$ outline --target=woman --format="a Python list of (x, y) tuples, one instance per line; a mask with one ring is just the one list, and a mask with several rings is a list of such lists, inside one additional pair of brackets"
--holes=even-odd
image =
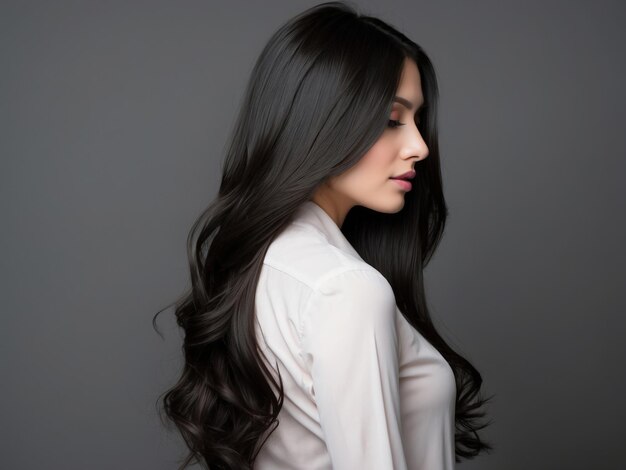
[(436, 126), (437, 84), (432, 64), (419, 46), (381, 20), (361, 15), (343, 2), (327, 2), (308, 9), (279, 28), (266, 45), (254, 67), (227, 151), (218, 197), (193, 226), (189, 239), (192, 288), (176, 305), (177, 322), (184, 330), (184, 369), (178, 383), (163, 396), (164, 410), (183, 436), (191, 452), (180, 469), (195, 461), (206, 462), (211, 469), (379, 469), (450, 470), (461, 457), (470, 458), (492, 448), (475, 433), (487, 425), (477, 422), (485, 401), (480, 396), (481, 375), (469, 362), (449, 347), (431, 322), (424, 294), (423, 270), (441, 239), (447, 214), (442, 188)]

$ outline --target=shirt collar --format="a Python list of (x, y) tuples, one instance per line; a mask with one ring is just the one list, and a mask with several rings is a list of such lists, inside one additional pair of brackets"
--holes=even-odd
[(326, 211), (317, 204), (311, 200), (307, 200), (297, 209), (292, 220), (292, 223), (309, 226), (322, 233), (329, 243), (343, 251), (362, 260), (361, 256), (357, 252), (346, 238), (342, 231)]

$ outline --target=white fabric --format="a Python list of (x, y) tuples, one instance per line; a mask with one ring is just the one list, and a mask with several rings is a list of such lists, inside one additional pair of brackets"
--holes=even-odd
[(281, 372), (285, 394), (278, 427), (268, 438), (258, 455), (254, 468), (258, 470), (449, 470), (454, 469), (454, 413), (456, 388), (452, 369), (437, 350), (407, 322), (397, 307), (392, 289), (387, 280), (360, 257), (328, 214), (313, 201), (307, 201), (300, 207), (289, 225), (271, 244), (265, 258), (256, 293), (256, 330), (258, 340), (269, 367), (277, 381), (276, 366)]

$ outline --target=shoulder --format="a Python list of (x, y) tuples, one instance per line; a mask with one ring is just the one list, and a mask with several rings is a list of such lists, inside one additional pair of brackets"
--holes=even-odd
[(365, 353), (375, 347), (377, 356), (397, 352), (396, 346), (397, 336), (395, 320), (396, 316), (396, 303), (392, 288), (382, 274), (372, 269), (351, 269), (326, 276), (316, 286), (300, 319), (301, 345), (306, 363), (310, 369), (312, 362), (325, 357), (330, 368), (342, 359), (349, 361), (354, 359), (353, 354)]
[(367, 268), (353, 267), (329, 274), (321, 278), (315, 286), (312, 298), (311, 306), (313, 310), (320, 309), (338, 312), (343, 316), (349, 317), (355, 314), (361, 322), (371, 313), (373, 317), (387, 319), (394, 314), (396, 303), (392, 287), (384, 276), (375, 269), (368, 265)]
[(323, 289), (327, 282), (334, 277), (341, 278), (343, 273), (354, 271), (368, 271), (374, 276), (383, 276), (371, 266), (359, 258), (338, 248), (330, 243), (323, 234), (314, 228), (298, 224), (290, 224), (284, 231), (279, 234), (269, 247), (264, 259), (264, 266), (278, 270), (314, 290)]

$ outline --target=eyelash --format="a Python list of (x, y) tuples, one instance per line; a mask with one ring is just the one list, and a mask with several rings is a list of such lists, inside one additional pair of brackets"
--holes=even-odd
[[(427, 106), (426, 105), (422, 105), (420, 111), (418, 112), (419, 118), (417, 124), (418, 129), (421, 131), (422, 120), (423, 114), (426, 110)], [(405, 125), (405, 123), (402, 123), (398, 120), (389, 120), (388, 123), (388, 127), (394, 129)]]
[[(397, 127), (405, 125), (406, 124), (402, 123), (398, 120), (389, 120), (388, 123), (388, 127), (393, 128), (397, 128)], [(418, 122), (417, 124), (418, 128), (420, 127), (421, 123), (422, 122)]]

